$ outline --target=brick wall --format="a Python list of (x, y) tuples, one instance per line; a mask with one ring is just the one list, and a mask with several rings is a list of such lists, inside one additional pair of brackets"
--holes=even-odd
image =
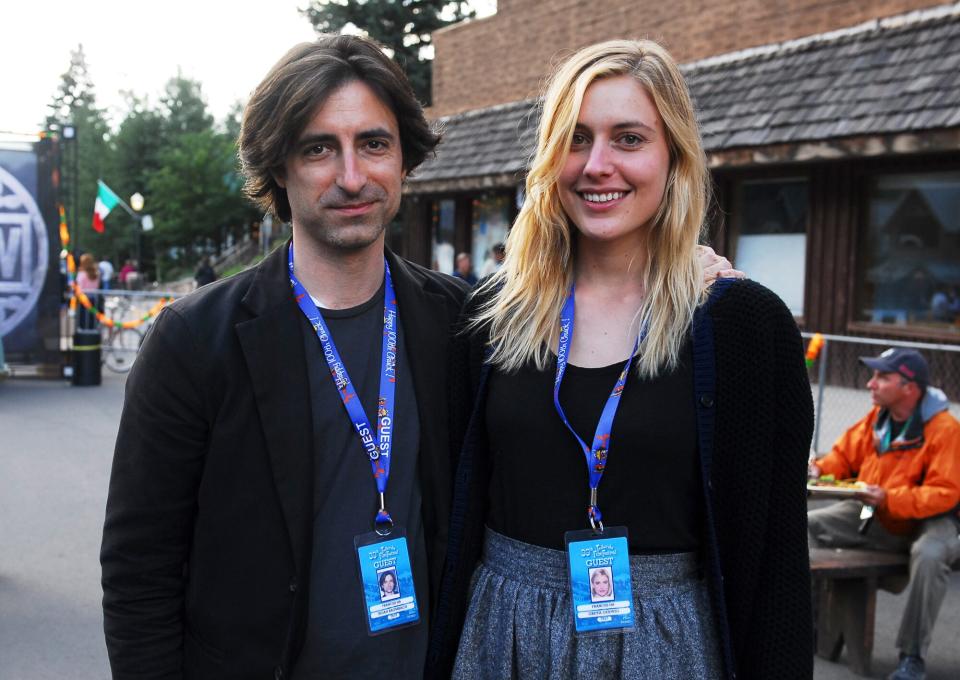
[(941, 0), (642, 0), (499, 0), (497, 15), (449, 27), (434, 34), (433, 106), (427, 113), (434, 117), (537, 96), (551, 67), (578, 47), (616, 37), (645, 37), (660, 40), (681, 63), (764, 44), (793, 39), (859, 24), (865, 21), (944, 4)]

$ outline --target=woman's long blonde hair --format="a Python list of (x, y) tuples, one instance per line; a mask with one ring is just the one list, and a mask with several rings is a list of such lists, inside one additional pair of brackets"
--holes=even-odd
[(561, 206), (557, 182), (568, 155), (584, 94), (590, 84), (599, 78), (628, 75), (636, 79), (650, 95), (664, 123), (670, 156), (670, 168), (663, 199), (645, 235), (645, 264), (639, 270), (646, 294), (637, 315), (648, 330), (638, 350), (638, 375), (651, 377), (676, 365), (681, 347), (695, 310), (703, 296), (702, 272), (696, 256), (696, 248), (703, 226), (709, 195), (709, 176), (692, 105), (684, 78), (670, 55), (657, 43), (645, 40), (613, 40), (583, 48), (567, 60), (550, 80), (542, 105), (536, 150), (526, 182), (526, 198), (507, 240), (506, 258), (502, 269), (481, 288), (495, 293), (471, 321), (473, 326), (489, 325), (492, 354), (490, 360), (504, 371), (514, 371), (531, 360), (539, 370), (547, 369), (559, 332), (559, 315), (573, 278), (573, 234), (575, 230)]

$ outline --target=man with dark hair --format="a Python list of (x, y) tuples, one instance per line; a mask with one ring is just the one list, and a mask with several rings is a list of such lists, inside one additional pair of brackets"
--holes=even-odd
[(218, 278), (211, 264), (209, 257), (203, 257), (200, 262), (194, 278), (195, 278), (196, 287), (199, 287), (210, 284)]
[(456, 256), (455, 269), (453, 276), (462, 280), (471, 286), (475, 285), (478, 280), (476, 276), (473, 272), (472, 259), (469, 253), (465, 252), (461, 252)]
[[(811, 545), (833, 547), (857, 547), (910, 553), (910, 590), (897, 641), (901, 656), (899, 668), (889, 676), (890, 680), (921, 680), (925, 675), (923, 658), (930, 643), (933, 627), (948, 585), (951, 563), (960, 560), (960, 522), (956, 513), (960, 495), (960, 424), (948, 411), (948, 403), (942, 390), (931, 387), (927, 362), (916, 350), (891, 348), (877, 357), (861, 357), (861, 362), (874, 371), (867, 385), (875, 407), (837, 441), (829, 455), (811, 464), (810, 476), (833, 475), (837, 480), (855, 477), (866, 485), (855, 500), (844, 501), (808, 513), (808, 526)], [(874, 508), (878, 522), (861, 521), (861, 512), (865, 505)]]
[[(398, 212), (402, 180), (420, 164), (438, 142), (400, 69), (370, 40), (339, 35), (295, 46), (267, 73), (246, 108), (239, 142), (248, 195), (281, 219), (292, 221), (293, 240), (247, 272), (209, 285), (167, 307), (155, 323), (129, 376), (109, 489), (102, 550), (105, 636), (114, 678), (255, 678), (422, 677), (429, 613), (445, 550), (451, 478), (445, 388), (449, 330), (466, 292), (464, 283), (402, 260), (384, 248), (384, 229)], [(364, 576), (363, 561), (372, 555), (382, 562), (396, 557), (404, 553), (393, 572), (402, 596), (384, 606), (376, 578)]]

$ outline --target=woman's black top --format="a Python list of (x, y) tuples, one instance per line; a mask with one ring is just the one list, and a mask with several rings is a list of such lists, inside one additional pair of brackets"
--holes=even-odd
[[(676, 369), (651, 379), (639, 379), (632, 365), (613, 425), (606, 468), (599, 486), (599, 504), (606, 526), (627, 526), (631, 553), (695, 552), (701, 544), (703, 520), (703, 497), (698, 458), (691, 354), (688, 344)], [(583, 449), (562, 421), (553, 404), (555, 364), (543, 372), (528, 366), (513, 374), (492, 372), (486, 409), (486, 427), (490, 445), (492, 472), (490, 488), (488, 526), (496, 531), (514, 539), (549, 548), (564, 549), (564, 532), (588, 528), (587, 509), (589, 498), (588, 474)], [(623, 367), (623, 362), (600, 368), (585, 368), (569, 365), (560, 388), (560, 402), (572, 427), (588, 446), (592, 442), (600, 415)]]

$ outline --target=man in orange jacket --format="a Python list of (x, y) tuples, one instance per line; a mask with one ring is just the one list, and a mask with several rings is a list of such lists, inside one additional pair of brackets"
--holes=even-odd
[[(876, 358), (861, 357), (861, 362), (874, 371), (867, 385), (875, 407), (837, 441), (828, 455), (810, 465), (810, 476), (833, 475), (837, 479), (856, 477), (867, 486), (853, 499), (807, 513), (811, 546), (855, 547), (910, 552), (910, 590), (898, 637), (901, 664), (887, 680), (922, 680), (925, 676), (923, 657), (930, 643), (933, 626), (948, 585), (951, 564), (960, 559), (960, 519), (957, 514), (960, 497), (960, 424), (948, 411), (948, 403), (943, 391), (929, 386), (929, 371), (925, 358), (913, 349), (889, 349)], [(863, 504), (874, 507), (878, 521), (861, 528), (860, 515)]]

